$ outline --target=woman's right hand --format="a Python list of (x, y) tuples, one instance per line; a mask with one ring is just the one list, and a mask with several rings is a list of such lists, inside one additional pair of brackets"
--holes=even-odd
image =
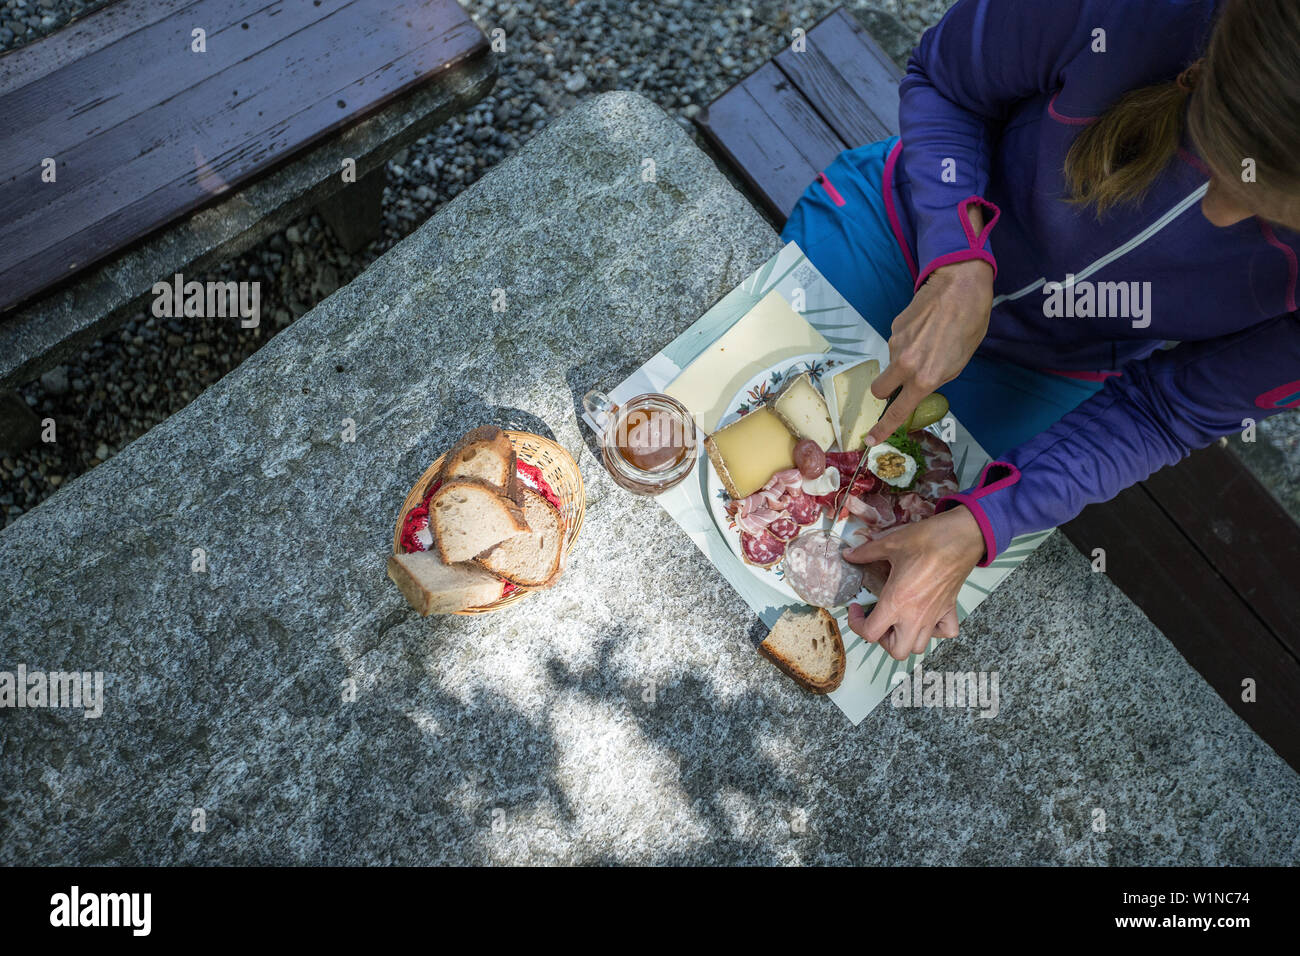
[(849, 604), (848, 621), (850, 628), (868, 642), (879, 642), (897, 661), (925, 651), (933, 637), (952, 638), (958, 635), (956, 603), (961, 586), (985, 554), (985, 540), (974, 515), (962, 504), (843, 552), (846, 560), (861, 564), (887, 563), (888, 577), (869, 616), (859, 603)]
[(893, 321), (890, 342), (890, 365), (874, 381), (871, 392), (882, 400), (901, 387), (899, 395), (866, 437), (868, 447), (881, 443), (909, 420), (921, 400), (961, 374), (987, 332), (993, 296), (994, 268), (987, 262), (976, 259), (940, 267), (931, 274), (907, 308)]

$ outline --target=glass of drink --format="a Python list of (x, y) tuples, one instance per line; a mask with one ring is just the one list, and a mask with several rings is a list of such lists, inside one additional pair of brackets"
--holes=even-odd
[(639, 395), (617, 406), (602, 392), (592, 390), (583, 397), (583, 405), (601, 429), (603, 463), (617, 484), (636, 494), (652, 496), (672, 488), (686, 478), (694, 468), (698, 454), (696, 427), (691, 413), (676, 400), (664, 394), (650, 393)]

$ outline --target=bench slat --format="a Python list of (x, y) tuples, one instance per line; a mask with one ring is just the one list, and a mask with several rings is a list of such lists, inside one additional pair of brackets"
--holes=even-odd
[[(0, 114), (10, 120), (26, 146), (19, 150), (0, 147), (0, 183), (31, 169), (31, 148), (39, 142), (43, 155), (62, 158), (78, 147), (106, 141), (137, 154), (140, 146), (124, 139), (118, 127), (142, 116), (151, 117), (157, 106), (194, 88), (200, 82), (232, 70), (231, 79), (238, 79), (242, 63), (348, 6), (348, 0), (322, 0), (320, 8), (309, 3), (268, 6), (263, 0), (230, 0), (221, 12), (227, 21), (221, 28), (207, 26), (207, 15), (193, 10), (128, 34), (116, 42), (60, 68), (55, 76), (0, 91)], [(186, 51), (186, 69), (162, 70), (137, 68), (165, 51)], [(207, 29), (207, 53), (188, 52), (194, 26)], [(239, 88), (232, 85), (214, 105), (223, 107), (240, 98), (233, 95)], [(182, 102), (168, 107), (173, 115), (185, 115)], [(117, 78), (106, 87), (103, 77)]]
[(0, 55), (0, 95), (53, 72), (171, 15), (176, 11), (194, 4), (195, 0), (115, 0), (91, 16), (76, 19), (56, 32), (57, 42), (44, 40), (29, 43)]
[[(487, 50), (483, 35), (454, 0), (336, 0), (320, 5), (272, 3), (250, 13), (244, 0), (194, 4), (0, 99), (0, 115), (19, 115), (57, 140), (58, 183), (41, 183), (40, 164), (47, 145), (26, 135), (22, 121), (0, 135), (0, 172), (0, 188), (0, 206), (11, 214), (0, 225), (0, 309), (8, 308), (96, 260), (125, 247), (462, 60)], [(175, 83), (175, 74), (188, 78), (188, 85), (164, 100), (135, 110), (130, 93), (155, 76), (162, 90)], [(209, 49), (219, 73), (195, 73), (202, 56), (176, 40), (204, 20)], [(39, 120), (41, 104), (77, 105), (54, 127)], [(154, 50), (139, 72), (129, 72), (118, 58), (120, 45), (128, 54)], [(94, 98), (87, 106), (86, 70), (97, 68), (115, 81), (93, 85)], [(227, 51), (239, 43), (238, 57)]]
[(1300, 528), (1274, 497), (1245, 467), (1234, 453), (1217, 445), (1196, 451), (1178, 465), (1158, 471), (1145, 481), (1149, 493), (1239, 596), (1292, 653), (1300, 659), (1300, 623), (1295, 614), (1296, 591), (1300, 584)]
[(775, 57), (775, 63), (850, 148), (881, 140), (898, 132), (898, 82), (902, 74), (861, 26), (840, 8), (808, 32), (806, 49), (799, 52), (788, 46)]
[(697, 118), (698, 125), (712, 143), (723, 152), (759, 196), (767, 210), (781, 224), (814, 177), (846, 147), (774, 65), (769, 62), (745, 80), (735, 85)]

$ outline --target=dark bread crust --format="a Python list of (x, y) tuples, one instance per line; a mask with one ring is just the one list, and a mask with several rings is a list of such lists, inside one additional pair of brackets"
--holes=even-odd
[(437, 476), (438, 481), (443, 482), (468, 479), (448, 474), (451, 467), (458, 462), (462, 454), (471, 447), (477, 445), (487, 446), (499, 456), (508, 460), (508, 477), (506, 485), (495, 489), (500, 493), (504, 494), (521, 507), (523, 502), (522, 490), (517, 475), (517, 455), (513, 445), (508, 436), (499, 428), (493, 425), (483, 425), (470, 430), (457, 442), (447, 454)]
[(724, 489), (733, 500), (742, 500), (722, 457), (715, 444), (711, 434), (704, 439), (704, 445), (707, 455), (724, 487)]
[(846, 654), (838, 624), (830, 613), (825, 609), (817, 609), (819, 621), (826, 630), (826, 636), (833, 642), (836, 661), (835, 668), (830, 678), (825, 681), (816, 681), (794, 663), (766, 645), (766, 639), (758, 645), (758, 652), (770, 661), (794, 681), (812, 693), (821, 694), (832, 692), (840, 686), (846, 671)]
[[(531, 530), (525, 520), (521, 506), (504, 494), (500, 488), (484, 480), (469, 478), (456, 478), (442, 484), (429, 500), (429, 530), (435, 546), (444, 563), (452, 564), (456, 563), (448, 558), (434, 523), (435, 503), (439, 497), (450, 489), (460, 486), (474, 486), (490, 492), (502, 505), (520, 533)], [(492, 550), (488, 547), (483, 553)]]

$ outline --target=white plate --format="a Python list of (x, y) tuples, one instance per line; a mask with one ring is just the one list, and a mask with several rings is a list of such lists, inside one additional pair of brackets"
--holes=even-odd
[[(813, 384), (821, 388), (821, 377), (862, 361), (861, 357), (832, 352), (806, 354), (783, 361), (756, 375), (729, 401), (718, 428), (730, 424), (777, 394), (786, 383), (804, 372), (812, 373)], [(746, 562), (742, 551), (739, 531), (724, 507), (731, 501), (709, 457), (701, 452), (701, 460), (705, 461), (704, 497), (714, 521), (727, 544), (750, 572), (795, 604), (805, 603), (784, 580), (784, 561), (770, 568), (763, 568)], [(817, 520), (799, 530), (833, 529), (848, 540), (853, 540), (845, 531), (843, 522), (836, 523), (824, 514)], [(864, 603), (872, 602), (875, 598), (864, 589), (857, 598)]]

